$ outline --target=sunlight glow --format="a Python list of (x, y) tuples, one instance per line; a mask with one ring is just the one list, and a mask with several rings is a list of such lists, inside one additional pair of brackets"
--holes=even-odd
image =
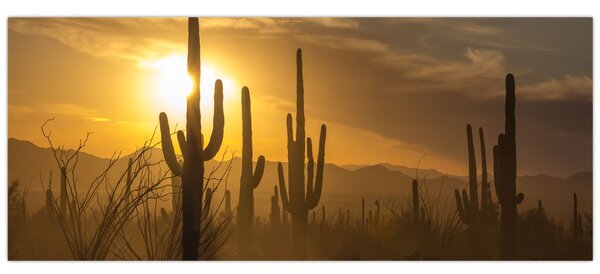
[[(156, 72), (153, 85), (158, 103), (168, 109), (184, 114), (186, 107), (186, 99), (193, 88), (193, 81), (187, 72), (187, 59), (185, 55), (181, 54), (173, 54), (164, 58), (146, 63), (145, 66), (154, 69)], [(220, 78), (223, 83), (224, 95), (225, 102), (232, 97), (236, 88), (235, 83), (231, 78), (227, 77), (222, 73), (209, 64), (201, 64), (201, 81), (200, 85), (201, 97), (201, 108), (205, 109), (207, 108), (212, 109), (214, 92), (215, 81)]]

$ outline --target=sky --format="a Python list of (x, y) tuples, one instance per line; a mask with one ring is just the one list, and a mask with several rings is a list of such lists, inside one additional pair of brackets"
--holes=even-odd
[[(241, 152), (241, 87), (248, 86), (251, 92), (255, 159), (260, 153), (271, 161), (286, 161), (286, 113), (295, 113), (295, 55), (297, 47), (303, 49), (307, 134), (317, 140), (320, 124), (327, 124), (326, 162), (338, 164), (367, 164), (388, 163), (413, 167), (434, 168), (447, 173), (467, 174), (466, 124), (484, 128), (488, 159), (491, 164), (491, 148), (504, 125), (504, 78), (507, 73), (515, 74), (517, 90), (517, 142), (519, 174), (545, 174), (563, 177), (592, 169), (592, 18), (200, 18), (202, 67), (201, 100), (204, 135), (210, 135), (212, 116), (212, 97), (215, 78), (224, 79), (225, 134), (223, 147), (239, 156)], [(158, 124), (158, 115), (162, 110), (168, 114), (172, 127), (184, 128), (187, 81), (185, 64), (187, 33), (186, 18), (10, 18), (8, 24), (8, 137), (28, 140), (40, 146), (47, 146), (40, 130), (41, 124), (49, 118), (57, 118), (49, 126), (55, 143), (74, 147), (87, 132), (92, 132), (86, 151), (106, 158), (116, 151), (130, 153), (152, 135)]]

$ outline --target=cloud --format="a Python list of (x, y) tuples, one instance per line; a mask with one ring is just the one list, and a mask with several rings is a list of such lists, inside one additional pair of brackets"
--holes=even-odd
[(354, 29), (358, 29), (359, 27), (359, 22), (356, 20), (344, 18), (307, 18), (306, 20), (310, 22), (312, 22), (325, 27), (335, 28)]
[(25, 34), (38, 35), (54, 39), (63, 44), (74, 49), (97, 57), (120, 61), (132, 62), (137, 63), (141, 60), (157, 57), (167, 52), (180, 51), (184, 50), (184, 44), (162, 39), (159, 35), (151, 35), (152, 31), (168, 29), (170, 24), (161, 27), (162, 20), (152, 19), (143, 22), (139, 19), (109, 18), (90, 19), (72, 18), (32, 19), (10, 18), (9, 23), (9, 30)]
[(379, 41), (374, 40), (370, 39), (354, 38), (344, 37), (329, 35), (295, 35), (301, 41), (325, 46), (336, 49), (340, 49), (355, 50), (371, 52), (376, 53), (382, 53), (388, 51), (388, 45)]
[(100, 113), (96, 109), (85, 106), (63, 103), (42, 103), (34, 105), (24, 105), (8, 104), (8, 113), (13, 116), (24, 116), (33, 114), (38, 115), (42, 114), (49, 117), (60, 116), (68, 116), (90, 121), (95, 122), (110, 122), (113, 120), (98, 114)]
[(520, 94), (527, 99), (558, 100), (575, 97), (583, 98), (588, 100), (592, 100), (593, 86), (592, 78), (585, 76), (581, 76), (565, 75), (563, 78), (559, 79), (554, 78), (544, 81), (517, 87)]

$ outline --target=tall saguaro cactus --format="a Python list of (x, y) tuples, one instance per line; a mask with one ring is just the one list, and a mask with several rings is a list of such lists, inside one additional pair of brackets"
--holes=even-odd
[[(326, 125), (321, 125), (316, 175), (314, 172), (314, 162), (311, 138), (306, 138), (305, 129), (304, 100), (304, 89), (302, 67), (302, 51), (298, 48), (296, 57), (297, 67), (297, 103), (296, 126), (296, 137), (294, 141), (292, 116), (289, 112), (286, 119), (287, 123), (288, 170), (289, 192), (287, 191), (282, 162), (278, 163), (278, 173), (281, 196), (284, 210), (289, 212), (292, 216), (292, 240), (295, 256), (303, 259), (306, 255), (306, 240), (308, 217), (308, 211), (314, 209), (318, 204), (321, 196), (323, 177), (325, 145), (326, 137)], [(307, 170), (307, 179), (305, 182), (305, 155), (308, 159)]]
[[(471, 125), (469, 123), (466, 128), (467, 135), (468, 151), (469, 173), (469, 192), (463, 189), (462, 193), (462, 197), (457, 189), (455, 189), (455, 196), (458, 214), (462, 222), (470, 226), (474, 224), (480, 216), (478, 199), (477, 184), (477, 175), (475, 154), (473, 140)], [(482, 204), (484, 200), (482, 197)]]
[(182, 260), (197, 260), (200, 237), (200, 232), (203, 207), (204, 173), (204, 162), (214, 158), (220, 148), (223, 137), (224, 124), (223, 101), (223, 88), (221, 80), (217, 80), (215, 84), (213, 126), (212, 133), (208, 144), (205, 148), (201, 128), (200, 91), (200, 47), (198, 18), (188, 18), (188, 57), (187, 61), (188, 71), (193, 80), (193, 89), (187, 99), (186, 120), (186, 134), (182, 131), (177, 132), (178, 141), (184, 160), (181, 166), (177, 160), (171, 139), (167, 115), (163, 111), (159, 116), (163, 154), (166, 162), (174, 176), (181, 176), (182, 182)]
[(505, 120), (505, 133), (498, 136), (498, 144), (493, 148), (494, 160), (494, 171), (496, 195), (497, 195), (501, 208), (500, 246), (502, 258), (508, 260), (513, 259), (515, 255), (516, 237), (517, 205), (521, 203), (524, 197), (522, 193), (516, 194), (516, 170), (517, 166), (516, 159), (516, 136), (515, 103), (516, 99), (515, 92), (515, 82), (512, 74), (506, 75)]
[(481, 193), (481, 211), (485, 214), (490, 213), (491, 202), (491, 198), (490, 185), (488, 181), (487, 162), (486, 149), (485, 145), (483, 128), (479, 128), (480, 143), (482, 170)]
[(238, 238), (238, 247), (241, 254), (248, 254), (250, 246), (252, 226), (252, 222), (254, 218), (254, 200), (253, 191), (260, 183), (264, 170), (265, 164), (265, 160), (264, 156), (260, 155), (257, 161), (256, 167), (253, 172), (253, 152), (252, 133), (251, 110), (251, 104), (249, 90), (246, 86), (242, 88), (242, 120), (243, 124), (242, 131), (243, 144), (242, 151), (242, 163), (239, 200), (238, 209), (238, 220), (237, 224)]

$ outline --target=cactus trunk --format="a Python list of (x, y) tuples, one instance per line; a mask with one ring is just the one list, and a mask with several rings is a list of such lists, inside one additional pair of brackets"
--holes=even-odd
[(481, 156), (482, 170), (481, 193), (481, 211), (485, 214), (489, 214), (490, 208), (490, 203), (491, 203), (489, 195), (489, 186), (487, 168), (486, 150), (485, 145), (483, 128), (480, 127), (479, 130), (480, 142)]
[(508, 74), (506, 78), (505, 120), (505, 133), (498, 136), (498, 145), (494, 147), (494, 171), (496, 192), (501, 208), (500, 245), (501, 253), (501, 257), (506, 260), (515, 259), (516, 235), (517, 205), (522, 202), (524, 196), (522, 193), (516, 194), (516, 150), (515, 107), (515, 84), (513, 74)]
[(161, 138), (163, 154), (166, 162), (174, 176), (181, 176), (182, 184), (182, 260), (198, 260), (203, 207), (204, 175), (204, 162), (214, 158), (220, 148), (222, 142), (224, 125), (223, 102), (223, 88), (221, 80), (217, 80), (215, 84), (213, 126), (213, 130), (208, 144), (205, 148), (201, 127), (200, 94), (200, 47), (198, 18), (188, 18), (188, 72), (193, 80), (193, 90), (187, 99), (186, 120), (186, 133), (178, 130), (177, 135), (184, 161), (182, 166), (177, 160), (171, 139), (167, 115), (163, 112), (159, 117), (161, 132)]
[(252, 133), (251, 110), (251, 103), (249, 91), (248, 87), (243, 87), (242, 92), (242, 137), (243, 141), (242, 154), (242, 167), (241, 174), (237, 221), (238, 245), (240, 255), (244, 256), (248, 254), (250, 249), (252, 234), (252, 222), (254, 218), (254, 190), (260, 183), (264, 170), (265, 158), (261, 155), (258, 159), (254, 172), (253, 169), (253, 152)]

